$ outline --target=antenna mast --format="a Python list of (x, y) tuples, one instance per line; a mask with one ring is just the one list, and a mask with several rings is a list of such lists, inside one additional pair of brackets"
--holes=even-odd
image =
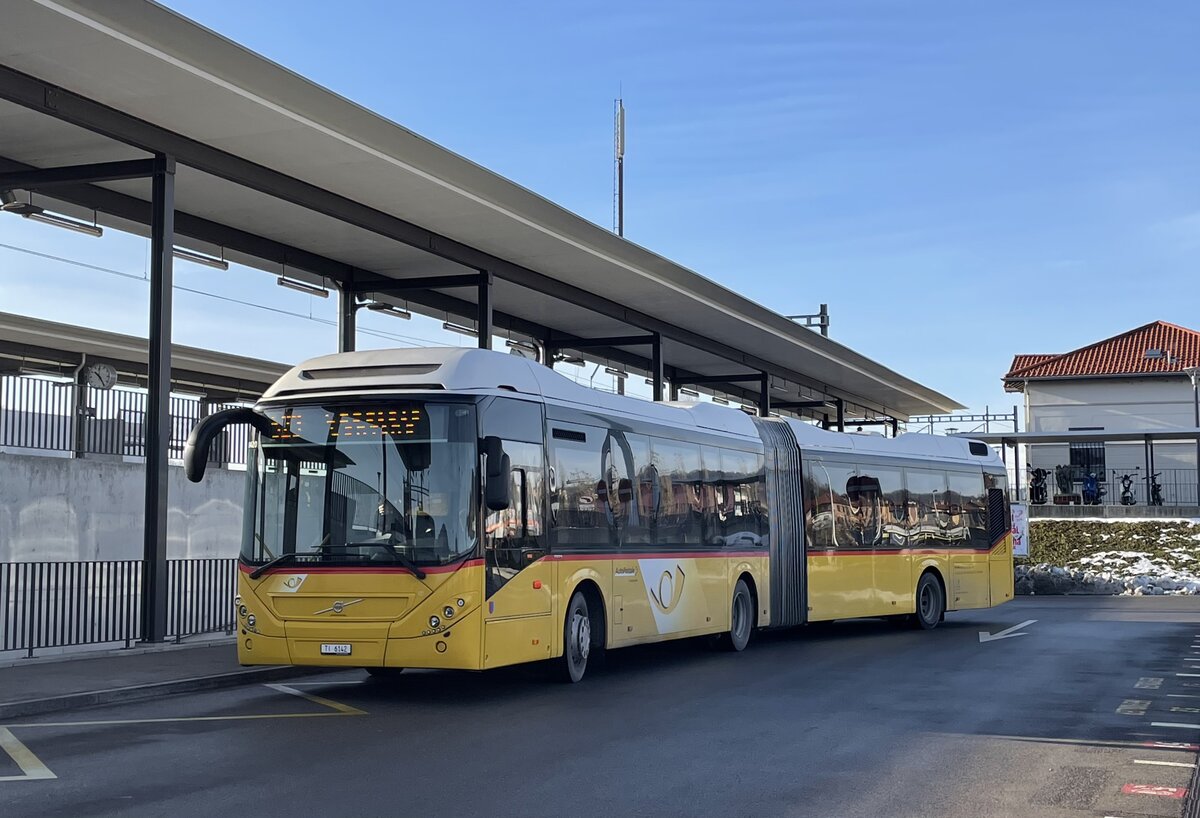
[(624, 181), (623, 166), (625, 143), (625, 111), (623, 105), (623, 98), (616, 99), (615, 114), (614, 142), (616, 169), (616, 226), (618, 235), (623, 237), (624, 215)]

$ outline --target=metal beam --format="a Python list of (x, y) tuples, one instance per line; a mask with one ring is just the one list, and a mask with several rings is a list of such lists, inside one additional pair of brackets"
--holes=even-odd
[(143, 159), (37, 169), (0, 173), (0, 190), (38, 190), (47, 187), (151, 177), (154, 173), (155, 159)]
[(838, 432), (845, 432), (845, 401), (841, 398), (836, 398), (834, 402), (836, 411), (836, 424)]
[(656, 402), (661, 402), (663, 398), (664, 380), (664, 363), (662, 353), (662, 342), (660, 333), (652, 333), (651, 356), (652, 399)]
[(384, 294), (403, 293), (415, 290), (442, 288), (474, 287), (480, 284), (480, 273), (465, 274), (434, 276), (426, 276), (398, 279), (382, 279), (356, 285), (355, 292), (359, 294), (371, 293)]
[(491, 273), (486, 271), (482, 271), (476, 276), (478, 313), (477, 318), (477, 337), (479, 349), (491, 349), (493, 330), (493, 318), (492, 299), (493, 277)]
[(832, 408), (834, 405), (832, 401), (826, 400), (804, 400), (800, 401), (777, 401), (773, 403), (774, 408), (791, 410), (800, 409), (815, 409)]
[[(152, 153), (168, 153), (190, 167), (417, 248), (470, 268), (490, 271), (497, 277), (633, 326), (752, 369), (818, 388), (827, 387), (801, 372), (776, 365), (738, 349), (632, 309), (627, 306), (476, 249), (376, 209), (137, 118), (8, 67), (0, 65), (0, 97)], [(866, 410), (892, 414), (887, 407), (872, 405), (862, 396), (842, 392)]]
[(152, 180), (151, 270), (147, 404), (145, 420), (145, 493), (143, 559), (141, 583), (142, 597), (142, 639), (148, 642), (162, 642), (166, 639), (167, 617), (167, 584), (168, 454), (171, 423), (169, 411), (170, 393), (173, 267), (175, 162), (171, 156), (159, 155), (154, 160), (155, 170)]
[(759, 397), (758, 404), (758, 415), (761, 417), (769, 417), (771, 408), (770, 393), (770, 376), (764, 372), (761, 376)]
[(563, 342), (554, 337), (563, 333), (552, 333), (547, 343), (556, 350), (568, 348), (581, 350), (599, 347), (652, 345), (658, 342), (659, 338), (658, 334), (597, 337), (599, 338), (571, 338)]
[(344, 285), (340, 284), (337, 286), (338, 296), (337, 323), (337, 346), (338, 352), (350, 352), (356, 350), (356, 316), (358, 305), (353, 285)]
[(722, 384), (759, 381), (766, 377), (761, 373), (746, 373), (731, 375), (695, 375), (674, 379), (672, 381), (682, 386)]

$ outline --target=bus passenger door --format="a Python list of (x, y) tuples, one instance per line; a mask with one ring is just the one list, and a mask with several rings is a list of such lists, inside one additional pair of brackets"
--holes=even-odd
[(507, 510), (486, 513), (484, 531), (486, 595), (483, 656), (483, 667), (487, 668), (549, 658), (552, 648), (554, 626), (552, 612), (553, 568), (547, 559), (544, 505), (544, 469), (542, 447), (536, 444), (504, 441), (503, 446), (511, 461), (511, 503)]

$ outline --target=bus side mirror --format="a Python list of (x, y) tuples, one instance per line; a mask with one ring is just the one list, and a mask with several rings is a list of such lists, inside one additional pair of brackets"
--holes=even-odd
[(271, 426), (267, 418), (248, 407), (237, 407), (216, 412), (203, 418), (193, 428), (186, 443), (184, 453), (184, 467), (187, 478), (192, 482), (200, 482), (204, 476), (212, 443), (218, 434), (227, 426), (239, 423), (248, 423), (264, 434), (271, 434)]
[(509, 508), (511, 504), (511, 459), (504, 451), (500, 437), (489, 436), (483, 439), (481, 447), (486, 458), (484, 489), (486, 507), (490, 511), (501, 511)]

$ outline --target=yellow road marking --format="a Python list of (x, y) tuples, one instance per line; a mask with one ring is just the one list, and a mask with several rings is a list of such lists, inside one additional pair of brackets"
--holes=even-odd
[(13, 760), (24, 773), (20, 776), (0, 776), (0, 782), (54, 779), (58, 777), (6, 728), (0, 726), (0, 746)]
[(321, 697), (303, 692), (283, 684), (264, 684), (264, 686), (283, 693), (305, 699), (330, 710), (322, 712), (212, 716), (172, 717), (61, 722), (27, 723), (8, 725), (22, 729), (37, 728), (126, 725), (168, 723), (232, 721), (333, 717), (366, 715), (366, 711)]
[(326, 698), (304, 692), (282, 684), (265, 684), (266, 687), (285, 693), (303, 698), (316, 704), (330, 708), (343, 715), (364, 715), (365, 711), (354, 707), (336, 702)]

